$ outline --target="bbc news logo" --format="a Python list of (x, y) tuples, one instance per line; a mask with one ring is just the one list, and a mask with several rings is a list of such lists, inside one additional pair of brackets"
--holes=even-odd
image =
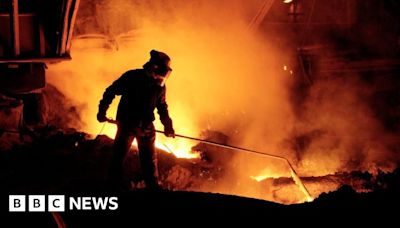
[(27, 211), (32, 212), (43, 212), (47, 211), (52, 212), (64, 212), (67, 210), (118, 210), (118, 197), (69, 197), (67, 198), (63, 195), (48, 195), (47, 197), (44, 195), (9, 195), (9, 212), (23, 212)]

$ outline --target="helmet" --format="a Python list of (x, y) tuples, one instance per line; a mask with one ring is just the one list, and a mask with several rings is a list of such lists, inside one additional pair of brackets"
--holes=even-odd
[(150, 57), (151, 55), (149, 62), (159, 66), (164, 65), (168, 65), (171, 60), (169, 56), (163, 52), (158, 51), (154, 50), (151, 50), (150, 53)]
[(151, 58), (150, 59), (145, 65), (144, 67), (152, 70), (154, 74), (154, 78), (156, 81), (160, 86), (164, 86), (164, 85), (172, 70), (170, 66), (170, 61), (171, 61), (170, 57), (166, 54), (155, 50), (151, 50), (150, 53)]

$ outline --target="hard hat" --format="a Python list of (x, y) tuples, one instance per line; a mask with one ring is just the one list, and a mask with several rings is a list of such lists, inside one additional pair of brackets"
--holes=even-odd
[(149, 62), (153, 64), (154, 64), (154, 72), (158, 75), (163, 77), (167, 77), (172, 70), (170, 66), (170, 62), (171, 60), (169, 56), (163, 52), (158, 51), (154, 50), (151, 50), (150, 53), (151, 58), (150, 58)]

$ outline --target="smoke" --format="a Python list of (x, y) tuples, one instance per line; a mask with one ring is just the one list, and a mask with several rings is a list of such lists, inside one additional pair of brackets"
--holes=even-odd
[[(129, 4), (125, 1), (104, 1), (94, 7), (97, 11), (97, 26), (101, 32), (107, 32), (112, 39), (111, 44), (97, 44), (108, 40), (92, 40), (76, 39), (72, 45), (72, 61), (62, 63), (50, 66), (48, 79), (77, 102), (87, 106), (82, 115), (86, 127), (82, 129), (94, 134), (100, 127), (95, 118), (98, 103), (105, 88), (127, 70), (133, 68), (139, 68), (148, 60), (150, 49), (156, 49), (168, 53), (172, 58), (173, 73), (167, 84), (168, 92), (167, 97), (177, 132), (197, 134), (206, 127), (230, 133), (239, 132), (238, 138), (255, 139), (247, 144), (252, 147), (260, 142), (267, 142), (274, 144), (287, 124), (288, 105), (284, 81), (288, 79), (278, 71), (277, 66), (282, 50), (275, 50), (264, 40), (248, 31), (246, 27), (251, 18), (247, 17), (247, 10), (253, 9), (259, 2), (228, 1), (208, 2), (204, 1), (186, 2), (175, 2), (163, 1), (156, 3), (152, 1), (142, 1), (136, 4)], [(260, 123), (269, 135), (262, 135), (261, 131), (254, 134), (244, 133), (249, 129), (260, 129)], [(128, 30), (136, 36), (125, 39)], [(101, 47), (105, 45), (115, 45), (108, 50)], [(111, 116), (115, 111), (113, 106), (110, 111)]]
[[(90, 8), (81, 6), (77, 21), (77, 34), (94, 33), (106, 34), (107, 39), (74, 39), (72, 45), (72, 60), (48, 66), (48, 81), (56, 86), (83, 109), (81, 115), (84, 127), (79, 129), (96, 135), (103, 126), (96, 121), (97, 106), (106, 87), (127, 70), (141, 67), (148, 59), (150, 50), (155, 49), (171, 55), (173, 72), (167, 83), (167, 101), (176, 132), (183, 135), (197, 136), (206, 129), (222, 132), (229, 136), (235, 145), (287, 157), (293, 162), (300, 175), (322, 175), (338, 171), (361, 168), (367, 170), (376, 169), (376, 165), (381, 164), (385, 167), (393, 167), (385, 161), (395, 162), (382, 139), (384, 132), (363, 99), (369, 92), (367, 86), (360, 86), (361, 82), (352, 79), (342, 78), (316, 82), (310, 89), (307, 98), (302, 99), (302, 115), (293, 112), (293, 101), (290, 86), (297, 75), (292, 75), (282, 69), (291, 55), (288, 50), (277, 48), (262, 35), (248, 30), (248, 25), (262, 3), (258, 0), (246, 1), (234, 0), (212, 1), (135, 1), (110, 0), (93, 3)], [(265, 175), (270, 177), (290, 175), (287, 163), (256, 155), (238, 154), (234, 159), (227, 162), (229, 181), (247, 183), (250, 176)], [(108, 116), (115, 116), (117, 99), (109, 109)], [(113, 136), (115, 129), (107, 125), (103, 133)], [(186, 141), (179, 145), (194, 145)], [(162, 129), (157, 119), (157, 128)]]
[[(371, 98), (376, 92), (372, 85), (367, 83), (361, 79), (360, 75), (354, 73), (351, 75), (345, 75), (317, 81), (310, 89), (310, 94), (304, 105), (303, 116), (302, 121), (297, 123), (292, 134), (298, 136), (291, 139), (298, 144), (303, 139), (303, 148), (295, 148), (298, 154), (300, 162), (299, 168), (307, 175), (325, 175), (330, 173), (356, 170), (367, 171), (374, 173), (379, 169), (383, 171), (390, 171), (395, 168), (399, 158), (392, 146), (397, 143), (393, 139), (394, 135), (385, 130), (381, 123), (376, 117), (375, 113), (370, 104)], [(310, 141), (304, 144), (304, 140)], [(315, 167), (314, 170), (308, 167)]]

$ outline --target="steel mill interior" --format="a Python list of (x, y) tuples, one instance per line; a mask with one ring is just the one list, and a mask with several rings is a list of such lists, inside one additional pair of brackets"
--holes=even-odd
[[(348, 211), (359, 212), (361, 221), (368, 215), (385, 214), (380, 219), (385, 222), (396, 218), (391, 208), (400, 206), (400, 0), (218, 0), (0, 0), (0, 165), (1, 213), (5, 212), (13, 224), (30, 221), (36, 225), (66, 227), (101, 225), (107, 221), (126, 219), (127, 225), (136, 221), (155, 222), (144, 218), (146, 214), (171, 217), (184, 215), (204, 222), (213, 218), (242, 218), (249, 214), (268, 221), (283, 215), (309, 214), (349, 216)], [(123, 173), (127, 186), (115, 193), (107, 188), (110, 161), (113, 157), (113, 145), (119, 123), (99, 122), (96, 116), (105, 89), (128, 70), (142, 68), (149, 58), (150, 50), (159, 50), (169, 54), (172, 71), (166, 82), (168, 107), (175, 131), (175, 139), (163, 135), (163, 124), (155, 110), (156, 147), (159, 192), (148, 191), (138, 151), (138, 142), (134, 141), (123, 163)], [(8, 211), (8, 195), (34, 195), (119, 196), (119, 210), (115, 212), (41, 213), (21, 219)], [(107, 117), (115, 119), (120, 99), (118, 95), (108, 108)], [(137, 220), (124, 215), (135, 211)], [(174, 224), (166, 219), (164, 224)]]

